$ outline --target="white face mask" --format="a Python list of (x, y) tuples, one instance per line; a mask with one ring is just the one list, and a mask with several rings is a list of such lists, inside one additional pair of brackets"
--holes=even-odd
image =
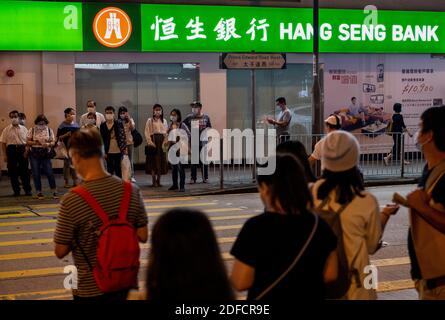
[(87, 119), (86, 122), (87, 125), (95, 125), (96, 124), (96, 120), (94, 119)]
[(154, 115), (159, 117), (160, 115), (161, 117), (161, 111), (156, 111), (155, 110)]
[(46, 125), (43, 124), (38, 124), (36, 127), (38, 128), (36, 129), (43, 130), (46, 128)]
[(19, 118), (11, 118), (10, 120), (13, 126), (14, 125), (18, 125), (20, 121), (19, 122)]
[(176, 122), (177, 120), (177, 116), (170, 116), (170, 120), (173, 122)]
[(87, 107), (88, 114), (89, 113), (94, 113), (95, 112), (95, 108), (93, 107)]
[(105, 116), (106, 120), (110, 120), (108, 121), (114, 120), (114, 115), (112, 114), (106, 114)]
[(192, 108), (192, 112), (194, 115), (198, 115), (199, 113), (199, 108)]
[(120, 117), (120, 119), (125, 120), (126, 119), (126, 115), (125, 114), (121, 114)]
[(414, 135), (414, 139), (416, 146), (416, 147), (419, 151), (423, 152), (423, 148), (428, 142), (421, 143), (419, 140), (419, 137), (421, 133), (419, 129)]

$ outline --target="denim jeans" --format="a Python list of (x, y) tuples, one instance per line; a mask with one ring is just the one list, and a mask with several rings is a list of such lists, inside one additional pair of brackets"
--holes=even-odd
[(185, 174), (184, 165), (180, 163), (179, 163), (175, 165), (172, 165), (172, 174), (173, 186), (178, 186), (178, 172), (179, 174), (179, 187), (180, 189), (184, 189), (185, 185)]
[(115, 153), (110, 153), (108, 154), (107, 155), (106, 164), (108, 173), (112, 175), (116, 175), (117, 177), (122, 178), (121, 165), (122, 155), (119, 153), (113, 154)]
[(31, 153), (30, 158), (31, 167), (33, 178), (35, 188), (37, 193), (40, 193), (42, 190), (41, 175), (43, 174), (47, 176), (49, 185), (52, 191), (56, 189), (56, 184), (52, 168), (51, 159), (46, 158), (44, 159), (40, 159), (34, 158)]
[(74, 169), (71, 165), (71, 159), (64, 159), (64, 165), (63, 170), (64, 180), (69, 183), (69, 179), (72, 178), (73, 182), (74, 183), (75, 183), (77, 179), (77, 175)]

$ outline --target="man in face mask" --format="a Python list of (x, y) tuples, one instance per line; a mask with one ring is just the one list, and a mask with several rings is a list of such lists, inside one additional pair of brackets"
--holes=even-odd
[[(93, 301), (104, 300), (109, 301), (126, 300), (129, 290), (126, 289), (105, 294), (100, 289), (95, 280), (95, 273), (89, 266), (91, 261), (96, 261), (98, 240), (96, 234), (104, 224), (97, 216), (97, 212), (81, 197), (72, 188), (63, 198), (60, 204), (54, 236), (54, 253), (60, 260), (72, 252), (73, 261), (78, 271), (77, 290), (73, 291), (73, 300), (89, 300)], [(69, 151), (74, 167), (83, 181), (81, 185), (82, 190), (89, 193), (106, 212), (110, 219), (121, 210), (124, 191), (122, 180), (108, 174), (104, 168), (102, 139), (96, 130), (86, 129), (81, 129), (72, 134)], [(134, 228), (139, 241), (144, 243), (148, 240), (147, 216), (140, 191), (137, 186), (132, 185), (130, 200), (125, 220)], [(117, 251), (108, 251), (112, 254)], [(120, 258), (111, 256), (117, 260)]]
[(445, 294), (445, 176), (445, 128), (442, 123), (445, 118), (445, 106), (428, 108), (421, 116), (420, 130), (417, 136), (417, 142), (427, 162), (424, 172), (417, 189), (409, 194), (406, 201), (411, 210), (411, 222), (408, 244), (411, 263), (411, 272), (413, 280), (415, 280), (420, 300), (445, 300)]
[[(210, 117), (207, 115), (202, 113), (202, 104), (197, 101), (190, 103), (191, 108), (192, 106), (192, 114), (190, 114), (185, 118), (183, 122), (188, 128), (191, 133), (193, 128), (198, 128), (200, 137), (204, 130), (212, 127), (211, 124)], [(208, 165), (202, 163), (201, 158), (199, 165), (202, 169), (203, 183), (208, 183)], [(198, 164), (191, 164), (191, 184), (196, 183), (197, 177), (197, 170)], [(200, 154), (203, 147), (207, 142), (207, 140), (203, 141), (199, 140), (199, 150)], [(194, 141), (191, 142), (193, 145)], [(192, 150), (193, 153), (193, 147)]]
[[(65, 120), (61, 123), (57, 131), (57, 138), (64, 143), (65, 146), (68, 146), (71, 135), (75, 132), (80, 129), (79, 125), (76, 123), (75, 118), (76, 114), (74, 108), (66, 108), (64, 111)], [(74, 187), (77, 183), (77, 176), (75, 170), (72, 168), (70, 159), (64, 159), (64, 164), (63, 171), (65, 183), (63, 187), (68, 188), (72, 186), (68, 183), (71, 176), (73, 183)]]
[(279, 97), (276, 101), (276, 106), (280, 109), (280, 113), (276, 119), (269, 117), (265, 120), (270, 124), (274, 125), (279, 143), (286, 141), (290, 139), (289, 132), (289, 128), (292, 117), (290, 110), (286, 107), (286, 99), (283, 97)]
[(28, 167), (28, 160), (25, 153), (28, 130), (23, 126), (19, 124), (19, 112), (15, 110), (9, 113), (11, 124), (4, 129), (0, 137), (0, 141), (2, 145), (2, 149), (5, 163), (7, 163), (8, 172), (10, 179), (12, 188), (15, 196), (20, 196), (20, 191), (19, 176), (26, 196), (31, 196), (30, 177)]
[(96, 102), (93, 100), (88, 100), (87, 105), (87, 113), (83, 114), (80, 119), (80, 127), (82, 127), (86, 125), (88, 121), (87, 122), (87, 117), (89, 113), (94, 113), (96, 116), (96, 126), (99, 127), (104, 121), (105, 123), (105, 119), (104, 115), (96, 111)]
[(128, 152), (124, 127), (122, 122), (115, 119), (115, 110), (113, 106), (109, 106), (105, 108), (105, 115), (106, 121), (100, 125), (100, 131), (104, 144), (106, 164), (107, 164), (107, 169), (110, 174), (114, 174), (119, 177), (122, 178), (121, 166), (121, 162), (123, 155), (128, 155)]

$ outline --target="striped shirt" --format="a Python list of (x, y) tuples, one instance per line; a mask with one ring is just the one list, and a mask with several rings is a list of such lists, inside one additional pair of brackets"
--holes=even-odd
[[(92, 272), (82, 252), (76, 243), (79, 243), (92, 266), (94, 267), (96, 263), (96, 254), (98, 235), (98, 230), (102, 226), (102, 222), (85, 201), (77, 194), (69, 191), (62, 199), (54, 237), (54, 242), (58, 244), (67, 245), (71, 245), (74, 263), (77, 268), (78, 282), (78, 290), (73, 290), (73, 294), (80, 297), (91, 297), (103, 294), (97, 286)], [(86, 188), (98, 202), (104, 211), (108, 213), (110, 218), (115, 218), (118, 214), (123, 194), (123, 181), (115, 176), (107, 176), (107, 177), (92, 181), (85, 182), (81, 185)], [(132, 194), (127, 219), (136, 228), (146, 227), (148, 220), (143, 201), (139, 188), (133, 184), (132, 187)]]

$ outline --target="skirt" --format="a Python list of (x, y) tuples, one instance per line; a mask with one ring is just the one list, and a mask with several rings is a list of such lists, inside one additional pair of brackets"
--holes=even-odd
[(156, 147), (156, 153), (152, 156), (146, 156), (145, 171), (147, 174), (162, 175), (167, 174), (168, 170), (167, 154), (163, 150), (162, 146), (164, 141), (164, 134), (155, 134), (151, 136), (152, 140)]

